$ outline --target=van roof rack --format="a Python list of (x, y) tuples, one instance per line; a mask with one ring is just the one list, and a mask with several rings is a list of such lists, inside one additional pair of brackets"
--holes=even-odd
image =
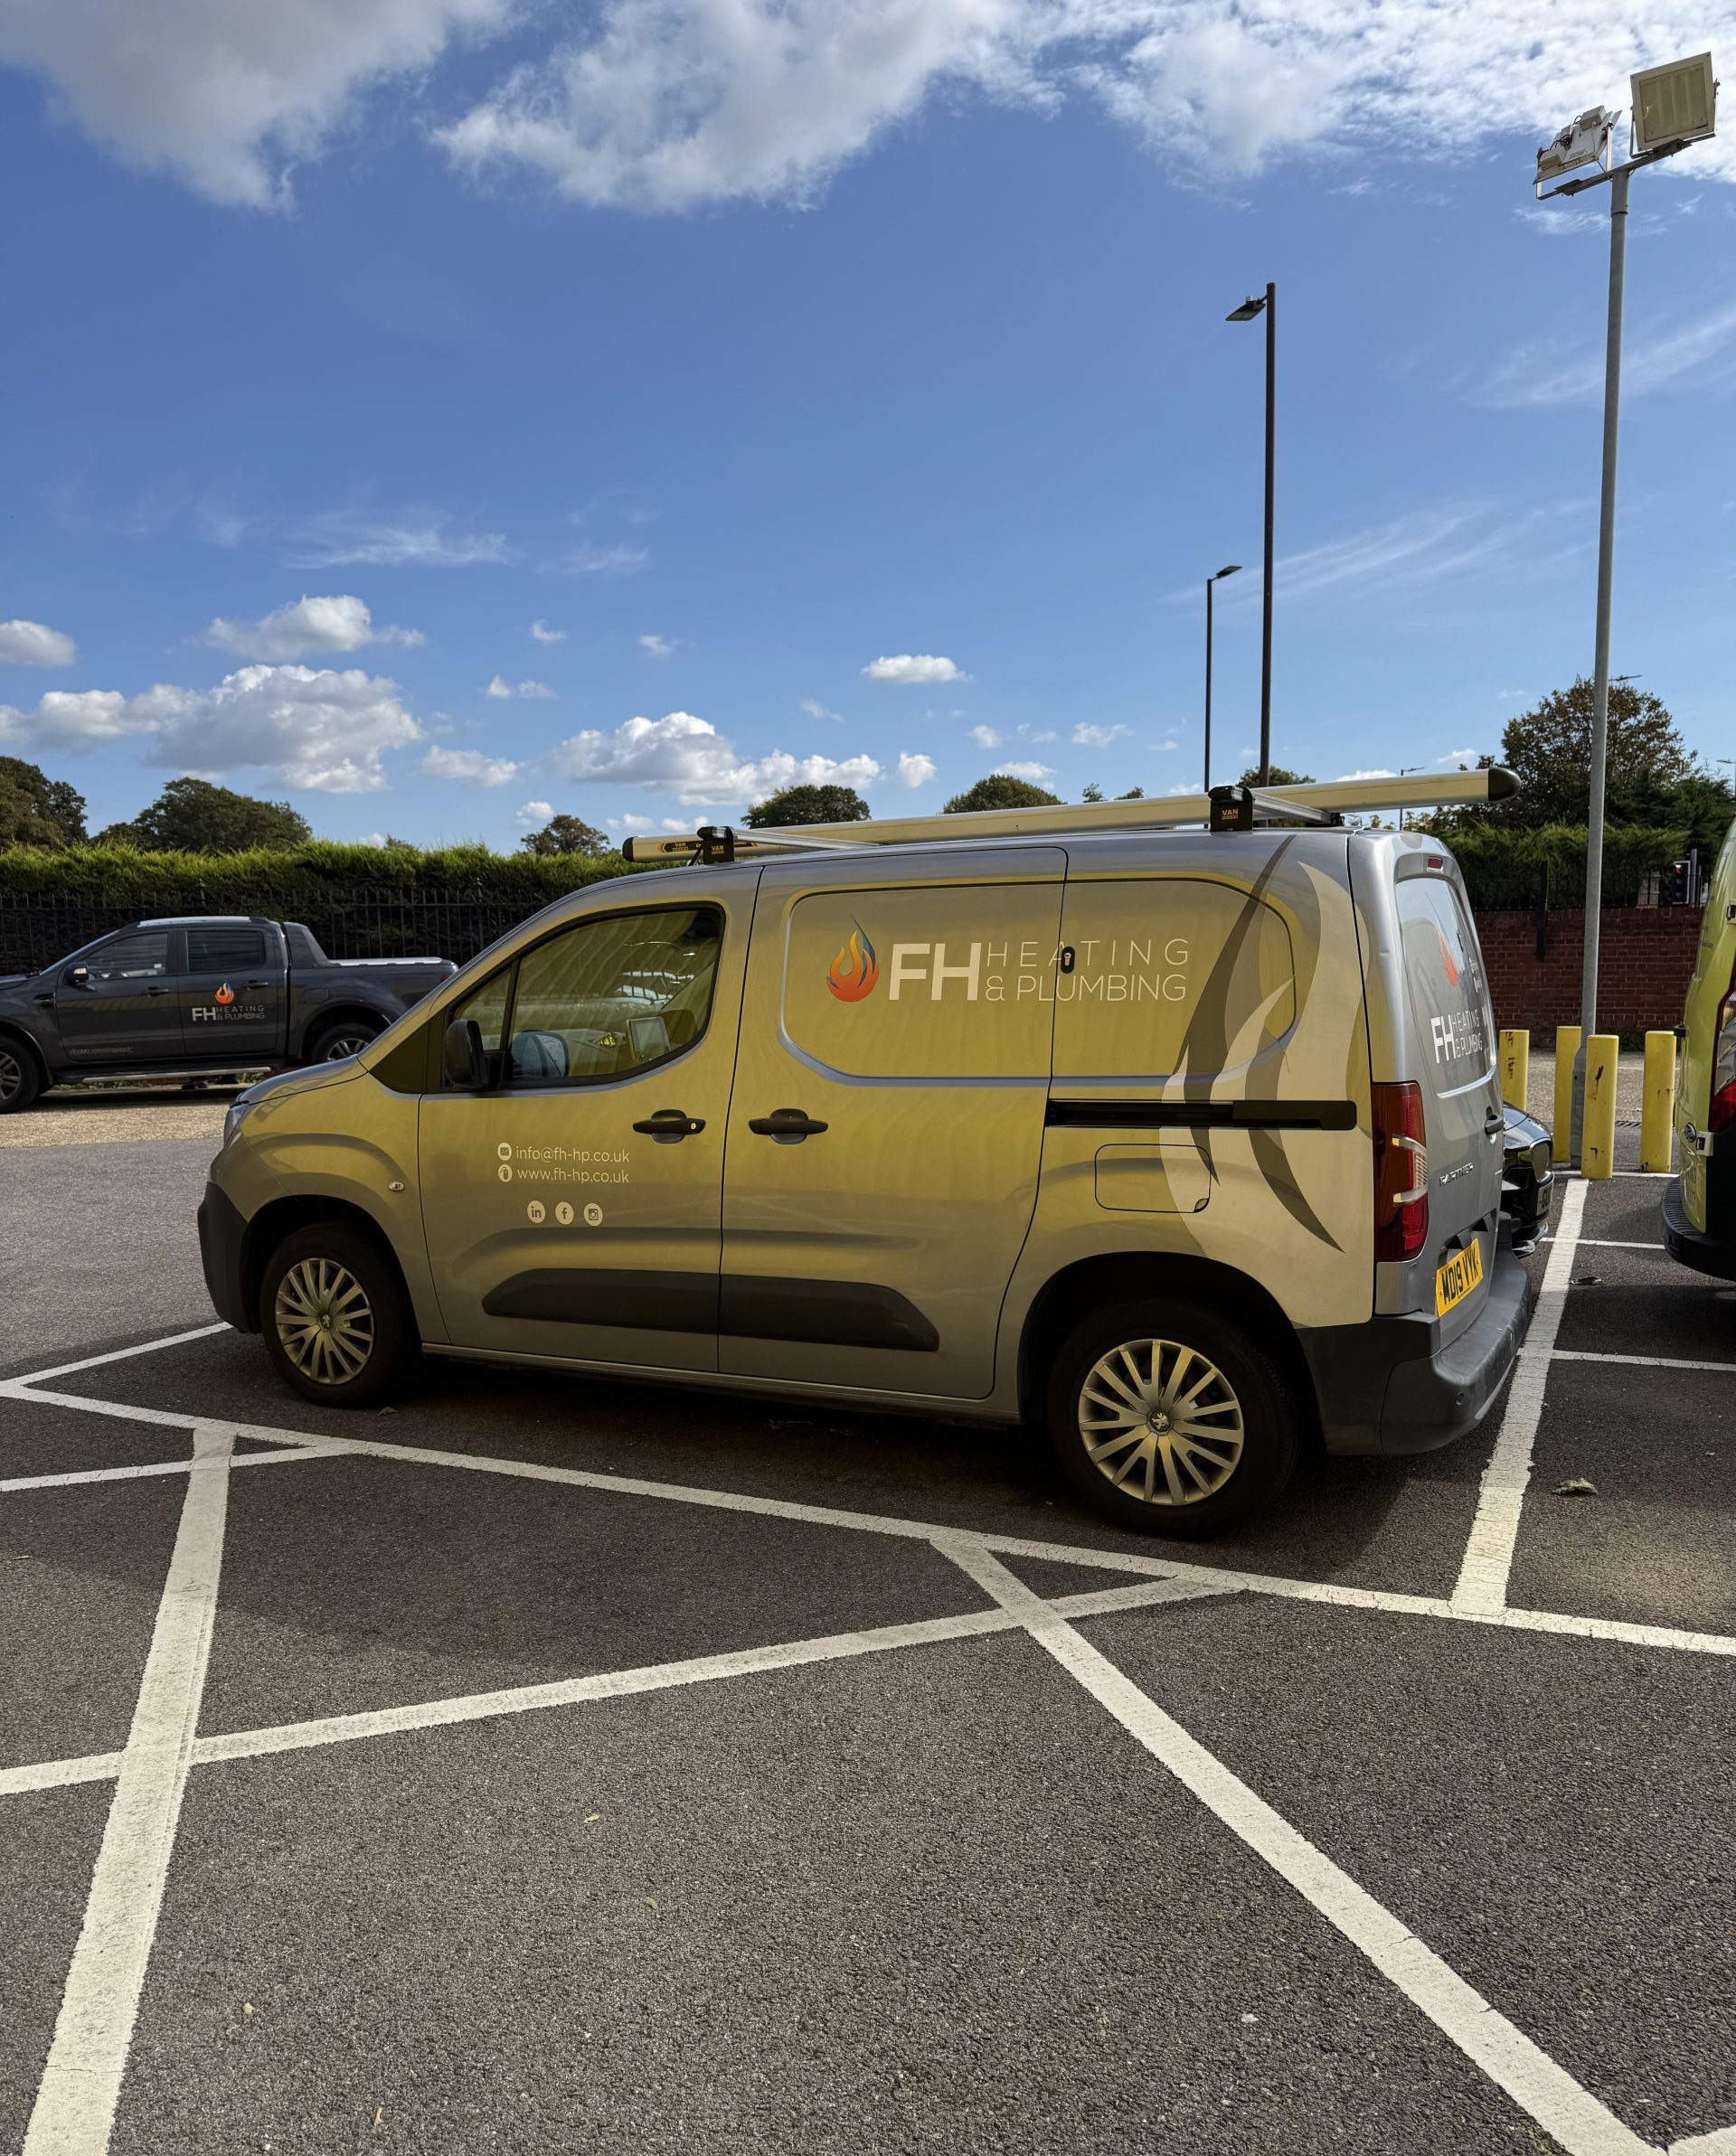
[(1346, 815), (1489, 803), (1507, 798), (1519, 789), (1514, 773), (1499, 767), (1434, 776), (1385, 777), (1269, 787), (1222, 786), (1201, 793), (1156, 798), (1050, 805), (739, 832), (730, 825), (703, 825), (690, 836), (627, 838), (621, 853), (631, 863), (718, 863), (785, 851), (844, 851), (867, 846), (1206, 826), (1212, 833), (1243, 832), (1276, 824), (1342, 826)]

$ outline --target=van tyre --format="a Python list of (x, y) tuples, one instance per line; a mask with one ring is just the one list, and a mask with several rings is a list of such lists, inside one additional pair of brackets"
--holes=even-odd
[(31, 1051), (13, 1040), (0, 1038), (0, 1114), (20, 1111), (31, 1106), (39, 1095), (42, 1084), (41, 1072)]
[(267, 1351), (279, 1376), (305, 1398), (322, 1404), (355, 1408), (373, 1407), (401, 1392), (417, 1362), (420, 1344), (410, 1304), (394, 1261), (372, 1238), (342, 1222), (315, 1225), (293, 1233), (273, 1252), (264, 1269), (259, 1303), (260, 1323)]
[(1072, 1484), (1095, 1508), (1125, 1527), (1175, 1537), (1205, 1537), (1226, 1530), (1272, 1503), (1291, 1475), (1298, 1448), (1298, 1418), (1292, 1396), (1278, 1366), (1232, 1320), (1186, 1298), (1155, 1297), (1090, 1313), (1069, 1333), (1052, 1366), (1047, 1398), (1049, 1432), (1058, 1460)]

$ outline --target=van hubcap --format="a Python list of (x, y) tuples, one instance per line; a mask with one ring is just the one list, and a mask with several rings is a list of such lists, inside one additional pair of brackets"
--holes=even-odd
[(1093, 1364), (1081, 1387), (1077, 1425), (1089, 1458), (1113, 1486), (1142, 1501), (1169, 1507), (1198, 1503), (1222, 1489), (1240, 1464), (1245, 1437), (1239, 1398), (1222, 1371), (1196, 1350), (1175, 1342), (1147, 1339), (1113, 1347)]
[(368, 1032), (355, 1031), (339, 1033), (332, 1038), (326, 1050), (324, 1059), (335, 1061), (350, 1058), (367, 1046), (373, 1036)]
[(363, 1285), (344, 1266), (334, 1260), (310, 1258), (297, 1262), (285, 1275), (276, 1295), (274, 1313), (278, 1337), (297, 1370), (318, 1382), (336, 1385), (354, 1378), (367, 1363), (374, 1344), (374, 1315)]

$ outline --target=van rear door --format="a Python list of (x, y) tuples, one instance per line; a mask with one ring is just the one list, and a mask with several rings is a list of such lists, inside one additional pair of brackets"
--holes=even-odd
[(1500, 1199), (1504, 1119), (1498, 1084), (1495, 1031), (1478, 939), (1463, 896), (1449, 872), (1428, 864), (1442, 857), (1416, 854), (1397, 861), (1395, 892), (1410, 1069), (1422, 1095), (1429, 1181), (1429, 1231), (1420, 1256), (1403, 1267), (1400, 1301), (1376, 1298), (1382, 1309), (1425, 1309), (1440, 1319), (1443, 1346), (1466, 1328), (1482, 1306), (1495, 1255)]

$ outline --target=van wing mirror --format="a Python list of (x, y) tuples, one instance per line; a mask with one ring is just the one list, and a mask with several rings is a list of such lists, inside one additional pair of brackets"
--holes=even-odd
[(480, 1027), (475, 1020), (458, 1019), (451, 1022), (446, 1029), (443, 1044), (443, 1071), (447, 1085), (457, 1089), (484, 1090), (487, 1084), (487, 1068)]

